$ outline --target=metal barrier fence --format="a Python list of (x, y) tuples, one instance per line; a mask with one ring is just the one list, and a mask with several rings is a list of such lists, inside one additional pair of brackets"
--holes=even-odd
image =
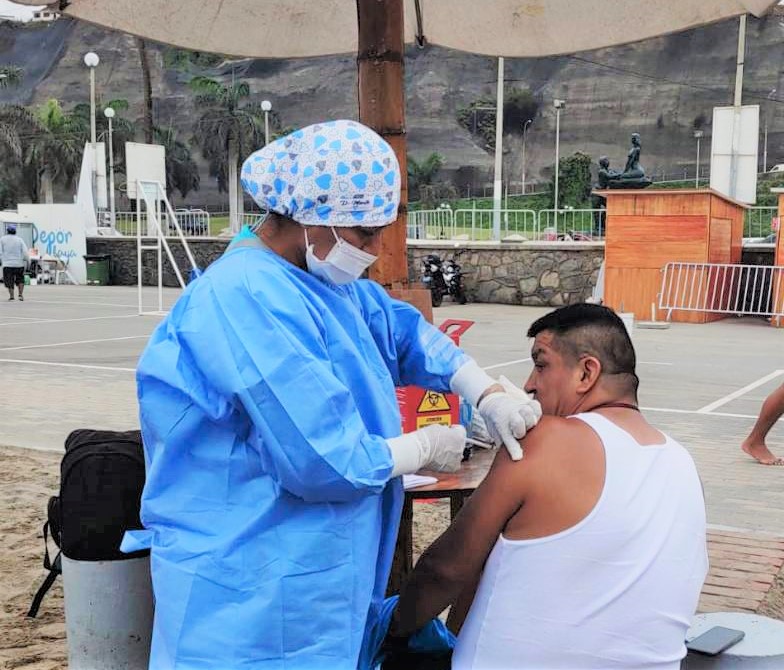
[(766, 207), (752, 207), (746, 210), (744, 224), (744, 230), (743, 237), (748, 238), (765, 238), (773, 232), (773, 227), (774, 219), (778, 216), (777, 211), (777, 207), (772, 206)]
[(601, 240), (604, 236), (604, 221), (605, 211), (597, 209), (545, 209), (539, 211), (537, 221), (539, 228), (541, 239), (550, 240), (567, 240), (584, 241)]
[[(210, 237), (210, 228), (211, 218), (209, 213), (202, 210), (176, 210), (175, 215), (180, 228), (186, 237)], [(135, 236), (137, 232), (137, 219), (139, 215), (135, 212), (115, 212), (115, 226), (117, 231), (123, 235), (130, 236)], [(168, 235), (174, 234), (175, 226), (169, 220), (169, 214), (165, 210), (160, 212), (160, 219), (162, 230)], [(141, 212), (140, 218), (143, 232), (149, 230), (147, 218), (147, 210)]]
[[(492, 240), (494, 217), (494, 210), (488, 209), (460, 209), (455, 211), (455, 226), (459, 233), (472, 241), (477, 240)], [(511, 235), (518, 235), (528, 240), (534, 240), (539, 239), (539, 234), (536, 211), (523, 209), (499, 209), (501, 233), (502, 239)]]
[[(501, 239), (517, 234), (525, 240), (575, 240), (582, 241), (603, 239), (603, 219), (600, 226), (598, 216), (603, 216), (603, 210), (581, 209), (543, 210), (539, 212), (527, 209), (500, 209)], [(407, 235), (409, 239), (451, 239), (476, 241), (491, 240), (495, 213), (493, 209), (457, 209), (442, 208), (433, 210), (417, 210), (408, 213)]]
[(659, 298), (659, 308), (668, 311), (668, 321), (674, 310), (709, 313), (715, 313), (772, 317), (778, 320), (784, 315), (784, 266), (743, 265), (671, 262), (663, 268), (662, 286)]

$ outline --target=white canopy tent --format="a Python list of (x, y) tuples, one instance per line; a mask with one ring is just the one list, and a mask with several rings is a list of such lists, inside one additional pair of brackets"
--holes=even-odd
[[(406, 42), (413, 43), (419, 35), (428, 43), (479, 54), (512, 57), (533, 57), (575, 52), (637, 41), (663, 34), (684, 30), (745, 13), (761, 15), (776, 2), (769, 0), (658, 0), (646, 3), (611, 0), (404, 0)], [(358, 3), (364, 0), (186, 0), (69, 0), (53, 3), (69, 16), (179, 47), (243, 57), (304, 57), (353, 52), (358, 47)], [(16, 0), (29, 5), (40, 4), (40, 0)]]
[[(763, 15), (777, 0), (661, 0), (645, 3), (624, 0), (312, 0), (61, 0), (53, 4), (67, 15), (141, 37), (194, 50), (244, 57), (291, 58), (357, 52), (359, 119), (385, 137), (395, 150), (404, 176), (400, 219), (383, 233), (381, 255), (370, 276), (392, 289), (405, 289), (408, 284), (405, 208), (407, 203), (404, 80), (403, 75), (404, 42), (426, 43), (490, 56), (535, 57), (569, 53), (621, 44), (692, 28), (747, 13)], [(410, 294), (407, 299), (425, 304), (429, 298)]]

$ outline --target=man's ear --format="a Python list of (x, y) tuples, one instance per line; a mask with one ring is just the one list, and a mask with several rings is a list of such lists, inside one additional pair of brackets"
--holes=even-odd
[(586, 356), (579, 361), (579, 374), (580, 378), (576, 390), (581, 393), (588, 393), (597, 383), (602, 371), (601, 363), (596, 357), (590, 356)]

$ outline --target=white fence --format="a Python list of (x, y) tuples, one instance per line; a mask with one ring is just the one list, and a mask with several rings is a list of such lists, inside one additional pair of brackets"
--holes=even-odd
[(784, 314), (784, 266), (774, 266), (718, 264), (673, 262), (666, 265), (663, 270), (662, 285), (659, 297), (659, 308), (668, 311), (668, 320), (674, 310), (709, 313), (762, 316), (780, 319)]
[[(180, 228), (186, 237), (210, 237), (210, 229), (211, 217), (209, 213), (203, 210), (176, 210), (175, 215)], [(115, 217), (116, 230), (123, 235), (130, 236), (135, 236), (137, 232), (137, 222), (140, 215), (143, 235), (151, 228), (147, 219), (147, 210), (138, 214), (134, 212), (116, 212)], [(175, 233), (175, 226), (169, 220), (169, 215), (165, 210), (160, 213), (161, 228), (167, 236)]]
[[(603, 219), (600, 226), (599, 215), (604, 216), (603, 210), (587, 209), (569, 209), (536, 211), (525, 209), (500, 209), (501, 240), (515, 235), (524, 240), (540, 240), (544, 241), (567, 240), (589, 241), (603, 239)], [(495, 211), (491, 209), (457, 209), (440, 208), (433, 210), (420, 210), (409, 212), (407, 233), (408, 239), (485, 240), (492, 240)]]

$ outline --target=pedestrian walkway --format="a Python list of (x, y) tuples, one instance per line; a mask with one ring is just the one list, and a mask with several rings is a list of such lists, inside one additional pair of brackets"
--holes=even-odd
[(704, 585), (698, 608), (700, 612), (734, 611), (755, 613), (759, 610), (775, 583), (777, 575), (784, 564), (784, 538), (769, 537), (753, 534), (713, 530), (708, 533), (708, 548), (710, 563), (710, 570)]

